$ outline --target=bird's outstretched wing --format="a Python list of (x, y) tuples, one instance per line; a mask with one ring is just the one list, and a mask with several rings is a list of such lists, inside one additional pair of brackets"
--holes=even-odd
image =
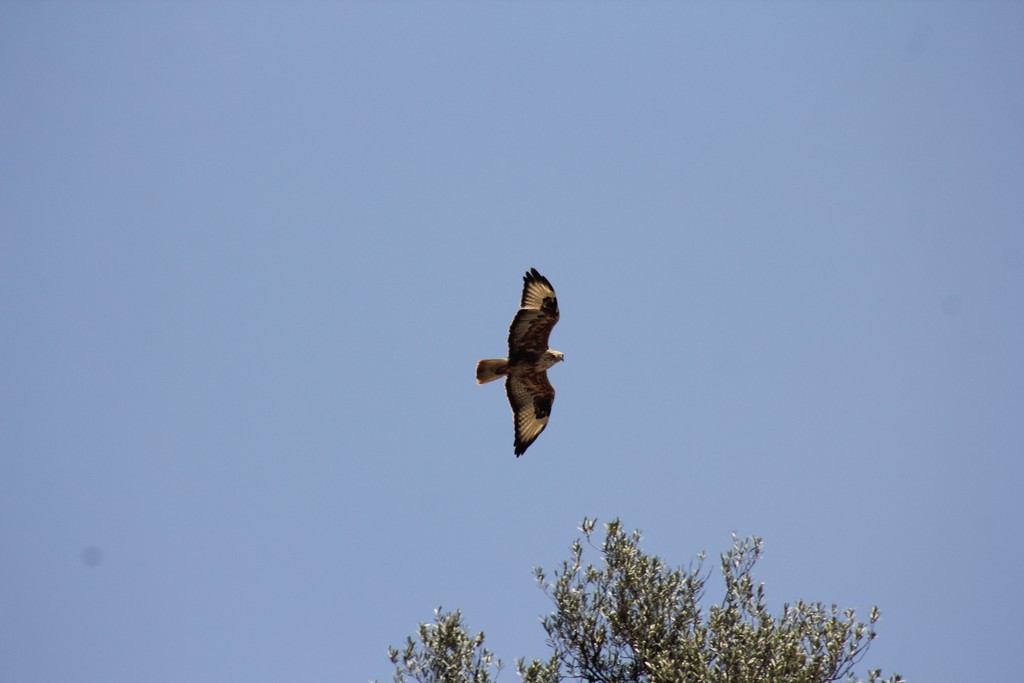
[(510, 327), (508, 340), (510, 360), (515, 358), (517, 354), (526, 351), (537, 352), (547, 350), (550, 333), (559, 319), (558, 303), (555, 291), (547, 279), (534, 268), (524, 275), (524, 285), (520, 309), (517, 313)]
[(515, 432), (515, 456), (522, 455), (547, 426), (555, 394), (555, 390), (549, 381), (545, 371), (522, 370), (509, 375), (506, 382), (506, 390), (514, 414)]

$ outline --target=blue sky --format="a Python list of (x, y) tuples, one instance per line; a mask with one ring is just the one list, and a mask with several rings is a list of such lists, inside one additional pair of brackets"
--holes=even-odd
[[(866, 662), (917, 681), (1012, 680), (1024, 599), (1014, 580), (1024, 560), (1020, 490), (1024, 470), (1024, 148), (1024, 5), (1016, 3), (115, 3), (7, 2), (0, 7), (0, 473), (0, 668), (6, 681), (360, 681), (391, 678), (385, 647), (400, 643), (439, 605), (460, 610), (505, 661), (546, 652), (539, 618), (551, 608), (532, 580), (532, 568), (560, 563), (584, 515), (644, 530), (646, 548), (676, 565), (728, 548), (731, 532), (762, 535), (767, 553), (757, 572), (776, 611), (799, 597), (884, 614)], [(512, 419), (501, 386), (474, 384), (475, 360), (501, 355), (527, 268), (536, 266), (557, 287), (562, 315), (551, 341), (567, 358), (550, 372), (558, 394), (549, 428), (520, 460), (512, 455)]]

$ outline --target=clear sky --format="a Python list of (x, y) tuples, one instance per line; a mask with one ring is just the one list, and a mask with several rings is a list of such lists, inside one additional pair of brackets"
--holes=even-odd
[[(439, 605), (460, 610), (505, 661), (546, 652), (539, 618), (550, 609), (531, 572), (561, 562), (584, 515), (644, 530), (646, 548), (674, 565), (727, 549), (732, 531), (766, 539), (759, 574), (774, 610), (800, 597), (883, 614), (869, 664), (923, 682), (1008, 681), (1019, 675), (1024, 456), (1024, 22), (1024, 4), (1012, 2), (521, 3), (9, 2), (0, 6), (0, 679), (29, 683), (361, 681), (391, 678), (386, 646), (400, 643)], [(567, 358), (550, 372), (558, 393), (549, 428), (520, 460), (513, 456), (511, 415), (501, 386), (474, 384), (475, 360), (502, 355), (526, 269), (536, 266), (557, 287), (562, 315), (551, 341)]]

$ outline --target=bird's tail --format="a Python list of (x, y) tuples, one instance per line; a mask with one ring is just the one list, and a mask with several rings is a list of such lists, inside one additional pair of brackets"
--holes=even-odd
[(476, 368), (476, 377), (478, 384), (484, 384), (504, 376), (508, 374), (508, 363), (507, 359), (489, 359), (479, 361)]

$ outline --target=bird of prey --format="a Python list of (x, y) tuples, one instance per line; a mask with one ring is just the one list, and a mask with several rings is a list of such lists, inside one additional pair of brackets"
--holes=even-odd
[(480, 360), (476, 368), (477, 383), (483, 384), (506, 376), (506, 392), (514, 415), (516, 456), (521, 456), (547, 426), (555, 392), (547, 377), (547, 369), (565, 358), (562, 353), (548, 348), (549, 335), (560, 317), (556, 295), (549, 281), (532, 267), (525, 275), (520, 309), (516, 314), (510, 327), (508, 339), (508, 358)]

